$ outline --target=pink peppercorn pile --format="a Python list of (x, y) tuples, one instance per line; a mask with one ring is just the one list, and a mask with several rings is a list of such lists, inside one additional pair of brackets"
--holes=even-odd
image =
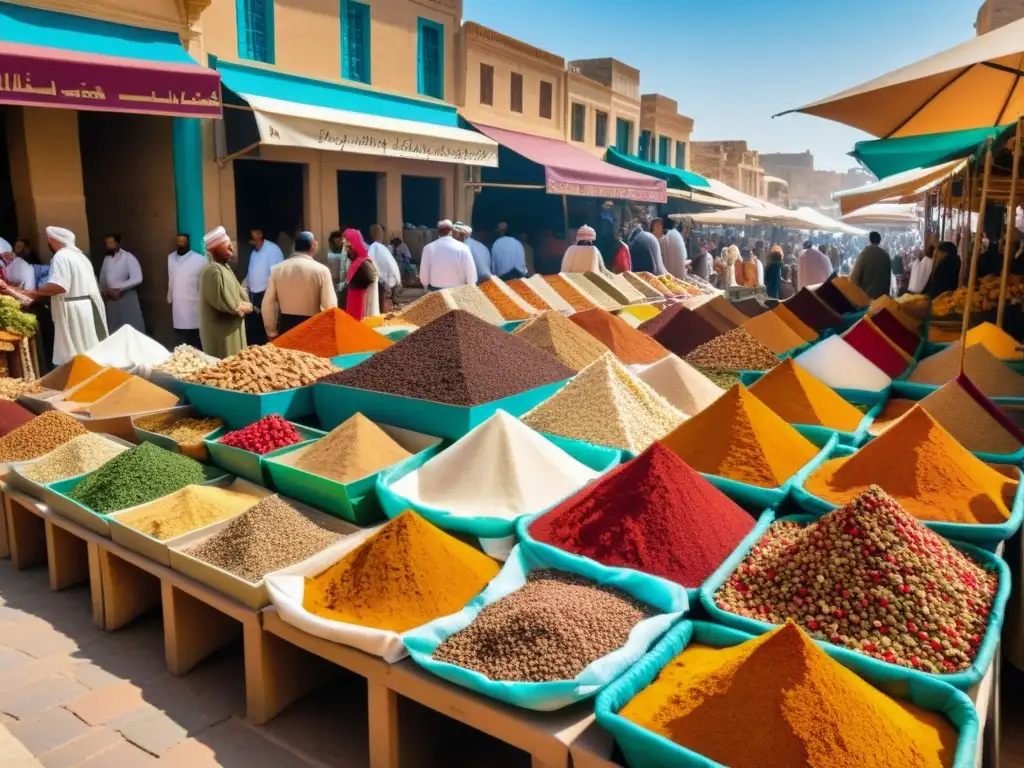
[(262, 455), (281, 448), (301, 442), (303, 439), (294, 426), (278, 415), (269, 415), (242, 429), (231, 432), (222, 437), (219, 442), (227, 446), (255, 453)]

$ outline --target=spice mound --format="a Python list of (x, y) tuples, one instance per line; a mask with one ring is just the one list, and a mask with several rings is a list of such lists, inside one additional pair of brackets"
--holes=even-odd
[(503, 318), (486, 296), (476, 285), (464, 285), (446, 290), (455, 309), (465, 311), (475, 316), (479, 319), (487, 323), (498, 325), (503, 322)]
[[(989, 397), (1024, 397), (1024, 377), (1014, 371), (997, 358), (982, 344), (976, 344), (967, 348), (963, 361), (963, 371), (982, 393)], [(940, 352), (921, 361), (909, 376), (909, 381), (922, 384), (943, 385), (952, 380), (960, 373), (961, 346), (959, 342), (955, 342)]]
[(351, 369), (334, 374), (322, 380), (326, 383), (466, 407), (470, 407), (497, 400), (570, 378), (575, 372), (550, 355), (538, 349), (528, 342), (498, 329), (465, 312), (456, 310), (447, 314)]
[(804, 339), (800, 336), (776, 314), (772, 312), (765, 312), (745, 321), (742, 326), (748, 333), (775, 353), (780, 354), (797, 348), (805, 344)]
[(1011, 421), (990, 401), (982, 395), (973, 395), (955, 379), (921, 401), (921, 406), (964, 447), (973, 452), (982, 452), (994, 454), (1012, 454), (1024, 447), (1024, 436), (1019, 428)]
[(225, 488), (197, 485), (190, 485), (170, 495), (117, 517), (118, 522), (161, 541), (170, 539), (233, 517), (258, 503), (259, 498), (251, 494)]
[(279, 461), (302, 471), (329, 479), (339, 483), (348, 483), (367, 477), (408, 458), (412, 455), (401, 446), (384, 430), (361, 414), (357, 413), (319, 440), (282, 457)]
[(343, 535), (321, 525), (312, 518), (298, 511), (278, 496), (270, 496), (228, 522), (223, 528), (204, 541), (183, 551), (187, 555), (222, 569), (252, 584), (258, 584), (267, 574), (293, 565), (309, 558), (342, 539)]
[(594, 479), (598, 473), (581, 463), (518, 420), (501, 410), (448, 448), (396, 482), (391, 489), (413, 504), (444, 511), (457, 516), (488, 516), (509, 519), (543, 510), (572, 494)]
[(845, 504), (872, 485), (880, 486), (903, 506), (906, 511), (921, 520), (975, 524), (1003, 524), (1010, 516), (1010, 505), (1018, 483), (985, 464), (963, 447), (923, 408), (919, 406), (912, 409), (880, 436), (849, 457), (826, 461), (804, 484), (808, 492), (835, 504)]
[(478, 672), (491, 680), (521, 682), (548, 682), (572, 680), (590, 664), (624, 645), (632, 629), (640, 622), (655, 615), (656, 611), (617, 589), (599, 586), (579, 576), (550, 570), (538, 570), (528, 574), (526, 583), (516, 591), (485, 607), (468, 626), (448, 638), (435, 649), (432, 658)]
[(896, 378), (910, 366), (911, 360), (910, 356), (894, 345), (867, 317), (858, 322), (843, 335), (844, 339), (856, 350), (891, 378)]
[(618, 468), (532, 523), (528, 532), (536, 540), (611, 567), (628, 568), (661, 577), (689, 588), (697, 588), (716, 570), (754, 528), (755, 520), (665, 447), (655, 443), (637, 458)]
[(690, 416), (699, 412), (710, 405), (723, 394), (724, 390), (699, 371), (675, 355), (671, 355), (639, 373), (637, 377), (684, 414)]
[(781, 319), (796, 333), (806, 342), (813, 342), (817, 340), (819, 336), (818, 332), (805, 323), (784, 304), (780, 304), (770, 311)]
[(304, 610), (326, 619), (400, 633), (460, 611), (498, 574), (499, 565), (479, 551), (433, 526), (411, 511), (406, 511), (388, 523), (338, 562), (313, 578), (306, 578), (303, 599)]
[(579, 372), (608, 352), (607, 347), (559, 312), (550, 310), (517, 328), (512, 334), (525, 340), (538, 348), (554, 356), (573, 371)]
[(54, 410), (38, 416), (0, 438), (0, 462), (24, 461), (41, 457), (77, 436), (87, 434), (87, 430), (71, 416)]
[(36, 415), (22, 406), (16, 403), (8, 401), (0, 400), (0, 437), (1, 437), (26, 424), (34, 419)]
[(184, 378), (218, 363), (217, 359), (206, 355), (199, 350), (186, 344), (176, 346), (170, 358), (152, 370), (168, 374), (177, 378)]
[(103, 366), (93, 360), (85, 355), (79, 354), (72, 358), (67, 369), (67, 378), (64, 386), (64, 390), (72, 389), (103, 370)]
[(175, 406), (178, 401), (178, 396), (138, 376), (131, 376), (129, 380), (85, 408), (92, 418), (107, 418), (155, 411)]
[(66, 395), (65, 400), (81, 404), (90, 404), (100, 399), (131, 379), (133, 375), (116, 368), (107, 368)]
[(525, 279), (517, 278), (506, 283), (507, 287), (511, 289), (518, 297), (532, 308), (541, 311), (545, 311), (551, 308), (547, 303), (533, 288)]
[(639, 330), (655, 339), (661, 345), (676, 355), (685, 356), (695, 349), (720, 335), (719, 331), (703, 317), (687, 307), (678, 305), (664, 311), (656, 317), (642, 324)]
[(896, 501), (874, 485), (847, 505), (804, 527), (784, 520), (773, 524), (751, 552), (714, 597), (719, 609), (778, 625), (791, 618), (816, 637), (887, 662), (932, 673), (953, 673), (970, 667), (984, 636), (998, 584), (998, 574), (987, 570), (905, 512)]
[(278, 415), (274, 414), (265, 417), (239, 430), (231, 431), (217, 441), (230, 447), (262, 455), (287, 446), (302, 442), (303, 438), (293, 425)]
[(827, 306), (811, 291), (807, 288), (803, 288), (794, 296), (782, 304), (805, 324), (820, 333), (822, 331), (840, 324), (842, 317)]
[(697, 366), (730, 370), (742, 370), (765, 371), (779, 365), (779, 358), (767, 347), (742, 328), (737, 328), (696, 348), (685, 357), (687, 361)]
[(632, 374), (609, 353), (587, 368), (554, 395), (521, 417), (524, 424), (540, 432), (589, 443), (638, 453), (671, 430), (684, 419), (684, 415), (642, 381)]
[(372, 352), (384, 349), (392, 345), (391, 340), (356, 320), (339, 308), (335, 307), (323, 311), (311, 317), (272, 341), (274, 347), (308, 353), (323, 358), (331, 358), (342, 355)]
[(93, 471), (111, 459), (127, 450), (127, 446), (122, 445), (97, 434), (87, 433), (74, 438), (32, 463), (20, 468), (20, 472), (24, 477), (41, 484), (55, 482)]
[(872, 303), (869, 295), (851, 281), (849, 277), (841, 276), (834, 279), (832, 283), (846, 298), (846, 299), (858, 309), (863, 309), (867, 307)]
[(100, 514), (107, 514), (142, 504), (170, 494), (190, 484), (202, 484), (206, 479), (203, 468), (199, 462), (180, 454), (170, 452), (151, 443), (144, 443), (120, 454), (80, 481), (67, 493), (70, 498)]
[(834, 312), (841, 314), (851, 313), (857, 311), (858, 307), (852, 303), (840, 289), (835, 285), (833, 280), (829, 280), (821, 284), (814, 292), (815, 296)]
[(863, 419), (863, 414), (831, 389), (794, 363), (792, 359), (787, 360), (753, 384), (749, 391), (790, 424), (811, 425), (847, 432), (855, 432)]
[[(740, 768), (791, 768), (795, 766), (916, 766), (920, 768), (950, 768), (959, 736), (945, 716), (887, 696), (825, 653), (791, 621), (781, 628), (729, 649), (692, 644), (668, 663), (648, 687), (636, 695), (619, 713), (624, 718), (719, 764)], [(739, 739), (733, 726), (742, 721), (747, 727)]]
[(911, 356), (915, 355), (920, 344), (920, 336), (915, 332), (911, 330), (889, 309), (884, 308), (869, 316), (871, 321), (889, 340), (906, 354)]
[(651, 299), (661, 299), (665, 294), (650, 284), (646, 280), (631, 272), (627, 272), (622, 275), (629, 284), (646, 298)]
[(562, 299), (569, 304), (574, 311), (579, 312), (595, 308), (596, 302), (571, 283), (561, 274), (555, 275), (545, 275), (540, 278)]
[(1019, 361), (1024, 360), (1024, 354), (1019, 351), (1020, 343), (1010, 335), (995, 324), (990, 322), (985, 322), (971, 329), (967, 335), (967, 343), (968, 347), (979, 344), (983, 345), (994, 356), (1001, 360), (1008, 361)]
[(741, 385), (736, 385), (709, 407), (683, 423), (660, 441), (697, 471), (765, 488), (778, 488), (818, 454), (818, 449)]
[[(919, 403), (909, 400), (896, 398), (888, 401), (869, 427), (869, 432), (875, 436), (879, 436)], [(921, 401), (923, 407), (925, 401)], [(941, 420), (937, 419), (941, 425)]]
[(524, 302), (513, 292), (500, 282), (499, 278), (493, 276), (488, 280), (484, 281), (479, 288), (499, 313), (505, 321), (513, 321), (526, 320), (532, 313), (532, 308)]
[(849, 344), (846, 340), (839, 336), (833, 336), (815, 345), (795, 358), (795, 363), (827, 386), (837, 389), (853, 389), (874, 392), (880, 392), (891, 385), (892, 379)]
[(326, 359), (307, 353), (268, 345), (248, 347), (236, 355), (221, 362), (217, 365), (198, 371), (187, 379), (188, 382), (249, 394), (263, 394), (306, 386), (339, 370)]
[(559, 276), (595, 305), (606, 310), (615, 310), (620, 308), (624, 302), (615, 300), (604, 288), (606, 287), (590, 281), (584, 273), (564, 273)]
[(223, 426), (223, 420), (213, 417), (202, 417), (198, 418), (183, 416), (175, 414), (157, 414), (136, 419), (134, 424), (142, 430), (165, 436), (179, 443), (190, 444), (197, 443)]
[(595, 308), (571, 315), (570, 320), (600, 341), (625, 364), (650, 364), (662, 359), (670, 352), (652, 338), (605, 310)]

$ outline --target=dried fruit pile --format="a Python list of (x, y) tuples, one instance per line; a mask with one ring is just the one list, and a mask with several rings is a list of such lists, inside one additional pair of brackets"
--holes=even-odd
[(847, 505), (806, 526), (784, 521), (774, 523), (714, 598), (717, 606), (725, 611), (779, 625), (791, 618), (814, 636), (893, 664), (933, 673), (953, 673), (971, 666), (985, 633), (998, 584), (997, 574), (982, 567), (908, 514), (876, 485)]
[(241, 429), (230, 432), (222, 437), (218, 442), (230, 447), (262, 455), (281, 448), (301, 442), (303, 439), (294, 426), (278, 415), (269, 415)]

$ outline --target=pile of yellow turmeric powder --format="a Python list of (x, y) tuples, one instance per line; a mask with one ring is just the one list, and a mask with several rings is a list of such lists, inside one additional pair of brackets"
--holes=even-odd
[[(735, 647), (719, 649), (691, 644), (662, 670), (653, 683), (628, 702), (620, 714), (625, 718), (719, 764), (736, 768), (864, 768), (868, 766), (913, 766), (917, 768), (947, 768), (952, 765), (959, 734), (943, 715), (892, 699), (828, 656), (790, 621), (784, 627)], [(742, 733), (737, 735), (737, 724), (742, 722)]]
[(303, 600), (304, 609), (325, 619), (401, 633), (461, 610), (498, 574), (499, 565), (479, 551), (435, 527), (412, 511), (405, 511), (332, 566), (315, 577), (306, 579)]

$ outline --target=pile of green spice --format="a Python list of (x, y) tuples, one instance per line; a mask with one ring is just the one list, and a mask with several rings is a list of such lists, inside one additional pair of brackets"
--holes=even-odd
[(152, 501), (175, 492), (188, 485), (203, 483), (206, 479), (203, 467), (199, 462), (180, 454), (170, 452), (151, 443), (144, 443), (117, 456), (77, 483), (67, 496), (100, 514), (108, 514)]

